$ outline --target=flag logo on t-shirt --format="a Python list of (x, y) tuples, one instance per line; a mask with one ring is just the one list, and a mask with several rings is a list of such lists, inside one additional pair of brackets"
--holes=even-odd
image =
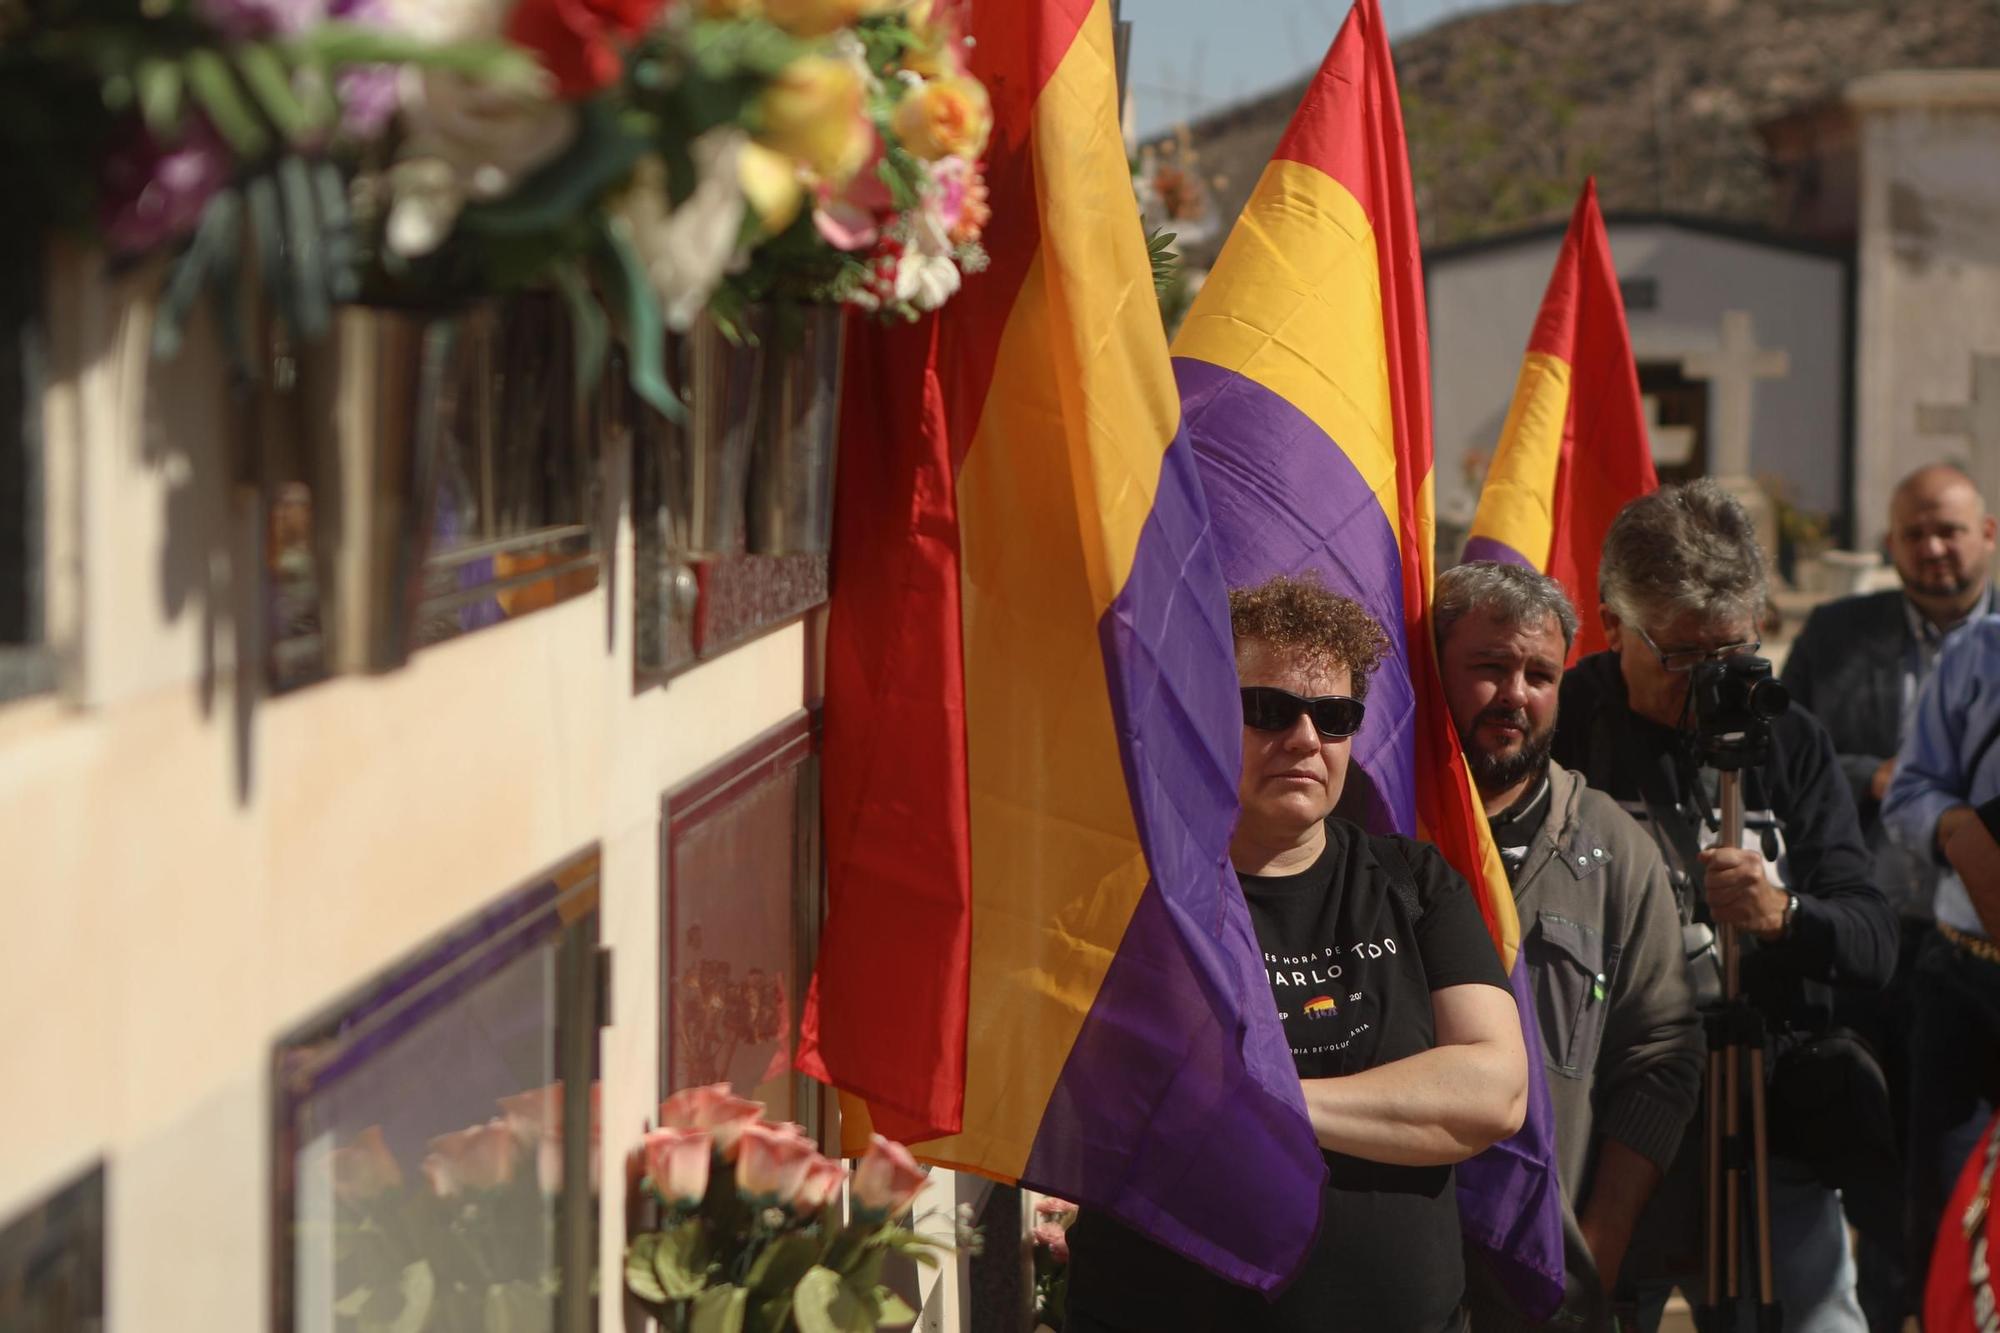
[(1303, 1012), (1310, 1017), (1325, 1017), (1337, 1013), (1338, 1007), (1333, 998), (1322, 995), (1307, 1001), (1303, 1007)]

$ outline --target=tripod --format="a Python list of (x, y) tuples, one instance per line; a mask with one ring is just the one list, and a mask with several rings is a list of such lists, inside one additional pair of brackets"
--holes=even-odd
[[(1724, 924), (1717, 928), (1723, 975), (1723, 1004), (1707, 1018), (1708, 1054), (1705, 1160), (1704, 1300), (1696, 1321), (1708, 1333), (1729, 1333), (1745, 1290), (1743, 1266), (1744, 1173), (1749, 1170), (1754, 1231), (1755, 1289), (1758, 1333), (1779, 1333), (1783, 1315), (1775, 1300), (1773, 1284), (1765, 1075), (1768, 1036), (1762, 1014), (1742, 997), (1740, 978), (1742, 947), (1737, 928)], [(1719, 770), (1720, 846), (1742, 846), (1743, 809), (1741, 755), (1714, 757)], [(1747, 1068), (1750, 1120), (1747, 1143), (1743, 1126), (1744, 1097), (1741, 1076)]]

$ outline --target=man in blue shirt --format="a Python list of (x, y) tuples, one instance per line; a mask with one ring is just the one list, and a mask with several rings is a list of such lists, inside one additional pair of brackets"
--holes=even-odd
[(1912, 981), (1910, 1142), (1912, 1275), (1921, 1279), (1947, 1195), (1969, 1150), (2000, 1099), (2000, 939), (2000, 709), (2000, 616), (1987, 616), (1964, 627), (1946, 643), (1922, 692), (1883, 804), (1883, 822), (1913, 851), (1932, 857), (1940, 871), (1934, 904), (1937, 933), (1926, 944)]

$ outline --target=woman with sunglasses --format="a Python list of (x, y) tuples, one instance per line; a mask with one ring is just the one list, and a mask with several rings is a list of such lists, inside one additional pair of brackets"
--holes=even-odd
[(1525, 1107), (1526, 1065), (1517, 1010), (1470, 890), (1432, 846), (1366, 832), (1332, 813), (1348, 778), (1352, 737), (1363, 721), (1369, 679), (1388, 643), (1367, 611), (1312, 579), (1281, 576), (1230, 595), (1244, 715), (1240, 821), (1230, 850), (1262, 951), (1267, 977), (1327, 1167), (1320, 1233), (1301, 1273), (1273, 1302), (1227, 1284), (1107, 1218), (1084, 1213), (1070, 1231), (1069, 1333), (1233, 1333), (1352, 1330), (1368, 1333), (1442, 1333), (1463, 1328), (1464, 1272), (1452, 1167), (1519, 1128)]

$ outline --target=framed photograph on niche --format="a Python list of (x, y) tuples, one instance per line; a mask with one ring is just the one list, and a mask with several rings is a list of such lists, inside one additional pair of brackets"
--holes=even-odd
[(772, 1120), (795, 1120), (817, 1136), (823, 1121), (818, 1085), (793, 1070), (804, 991), (816, 952), (822, 898), (816, 734), (811, 715), (803, 711), (665, 795), (662, 812), (661, 1092), (727, 1081), (737, 1094), (766, 1102)]
[(596, 1199), (601, 1168), (597, 1106), (602, 964), (598, 954), (598, 854), (593, 847), (511, 891), (280, 1041), (274, 1057), (274, 1329), (279, 1333), (344, 1333), (372, 1328), (424, 1333), (503, 1328), (513, 1333), (586, 1333), (598, 1323), (590, 1287), (597, 1261)]

